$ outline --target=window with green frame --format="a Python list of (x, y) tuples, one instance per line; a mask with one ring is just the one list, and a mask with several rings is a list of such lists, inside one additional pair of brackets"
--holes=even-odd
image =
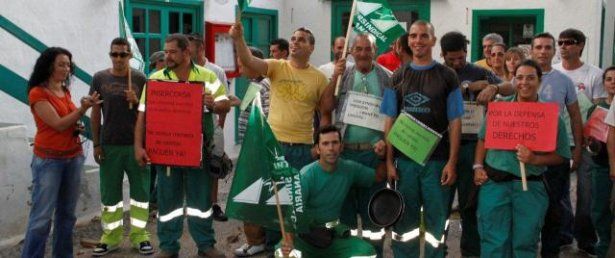
[(533, 35), (544, 31), (544, 9), (511, 9), (509, 10), (473, 10), (472, 31), (471, 48), (472, 46), (471, 59), (473, 62), (479, 59), (483, 58), (482, 49), (482, 37), (490, 33), (498, 33), (504, 38), (504, 42), (508, 47), (519, 46), (523, 47), (531, 44), (531, 39)]
[[(269, 57), (269, 43), (278, 37), (278, 12), (279, 11), (259, 8), (249, 7), (242, 12), (241, 19), (244, 30), (244, 37), (248, 45), (255, 47), (261, 50), (265, 57)], [(249, 81), (244, 77), (237, 77), (235, 80), (235, 95), (241, 99), (242, 99), (246, 92), (249, 84)], [(235, 143), (239, 143), (238, 124), (238, 119), (240, 115), (240, 109), (235, 109)]]
[[(389, 0), (388, 2), (396, 17), (402, 24), (407, 31), (410, 25), (415, 21), (419, 19), (424, 20), (430, 20), (430, 0), (416, 0), (412, 1), (402, 0)], [(352, 0), (333, 0), (332, 5), (332, 9), (331, 40), (339, 36), (345, 36), (350, 16), (350, 11), (352, 4)], [(379, 52), (383, 52), (387, 50), (379, 50)]]
[(169, 0), (165, 1), (153, 0), (126, 0), (126, 16), (140, 51), (144, 58), (146, 72), (148, 72), (149, 64), (149, 56), (154, 53), (163, 49), (165, 39), (168, 34), (179, 33), (190, 34), (194, 33), (203, 34), (203, 24), (204, 2), (201, 0)]

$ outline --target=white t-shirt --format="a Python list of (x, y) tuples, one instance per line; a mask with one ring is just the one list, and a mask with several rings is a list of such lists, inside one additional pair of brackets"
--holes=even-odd
[(600, 98), (606, 98), (607, 96), (603, 86), (602, 77), (603, 71), (599, 68), (593, 65), (585, 63), (580, 67), (574, 70), (567, 70), (563, 68), (563, 64), (561, 62), (552, 66), (553, 68), (563, 73), (569, 77), (573, 81), (577, 93), (584, 92), (587, 97), (591, 100), (594, 100)]
[(611, 126), (614, 126), (615, 128), (615, 102), (614, 100), (611, 104), (609, 111), (607, 114), (607, 116), (605, 118), (605, 123)]
[(333, 76), (334, 68), (335, 66), (333, 62), (328, 62), (330, 63), (327, 63), (318, 67), (319, 70), (325, 75), (327, 79), (331, 80), (332, 74)]

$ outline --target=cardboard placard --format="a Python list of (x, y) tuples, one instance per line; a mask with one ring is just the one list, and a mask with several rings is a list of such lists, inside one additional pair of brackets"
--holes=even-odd
[(146, 150), (153, 164), (172, 166), (193, 167), (201, 167), (203, 138), (202, 129), (203, 101), (203, 83), (188, 83), (157, 81), (150, 80), (147, 84), (146, 93), (146, 129), (145, 140)]
[(399, 115), (387, 137), (391, 144), (409, 158), (422, 165), (426, 163), (437, 146), (442, 137), (442, 135), (425, 125), (409, 114), (403, 113)]
[(481, 105), (476, 102), (464, 101), (464, 114), (462, 118), (462, 134), (467, 135), (474, 135), (478, 134), (484, 120), (485, 114), (485, 106)]
[(344, 123), (368, 128), (379, 131), (384, 131), (384, 116), (380, 112), (380, 106), (383, 98), (377, 96), (353, 91), (349, 91), (347, 94), (347, 99), (341, 113), (341, 121)]
[(517, 144), (521, 144), (533, 151), (550, 152), (555, 150), (556, 146), (558, 123), (558, 105), (554, 103), (522, 102), (494, 102), (489, 104), (487, 114), (485, 141), (485, 148), (489, 149), (512, 150), (516, 149)]
[(607, 114), (608, 110), (602, 107), (597, 107), (593, 112), (585, 125), (584, 130), (584, 137), (592, 137), (601, 142), (606, 143), (609, 129), (609, 126), (604, 122)]

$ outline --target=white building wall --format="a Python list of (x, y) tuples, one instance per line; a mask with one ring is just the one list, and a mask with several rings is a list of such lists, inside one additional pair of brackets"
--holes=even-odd
[(603, 63), (602, 67), (605, 68), (615, 63), (615, 60), (613, 60), (613, 56), (615, 37), (615, 0), (604, 0), (605, 12), (604, 32), (603, 45)]
[[(557, 38), (560, 32), (567, 28), (573, 27), (584, 32), (588, 38), (582, 58), (583, 61), (597, 65), (599, 62), (600, 44), (601, 0), (566, 1), (556, 0), (544, 0), (540, 1), (532, 0), (517, 0), (513, 1), (507, 0), (475, 1), (477, 0), (444, 0), (442, 1), (431, 1), (431, 21), (435, 26), (437, 37), (441, 37), (445, 32), (456, 30), (462, 32), (470, 39), (472, 38), (472, 10), (481, 10), (518, 9), (545, 9), (544, 26), (544, 30), (551, 33)], [(441, 60), (439, 46), (434, 49), (434, 56)]]
[[(107, 54), (111, 40), (119, 35), (118, 1), (109, 1), (87, 0), (62, 0), (62, 8), (58, 7), (57, 1), (46, 0), (38, 1), (13, 1), (0, 9), (0, 14), (47, 46), (58, 46), (68, 49), (73, 55), (73, 62), (90, 75), (111, 65)], [(31, 73), (36, 59), (40, 54), (25, 43), (3, 29), (0, 29), (0, 37), (3, 41), (0, 45), (0, 64), (27, 80)], [(36, 130), (33, 118), (27, 105), (19, 102), (5, 93), (0, 92), (0, 109), (9, 111), (0, 113), (0, 122), (25, 124), (28, 137), (33, 137)], [(79, 104), (79, 99), (88, 93), (89, 85), (73, 76), (71, 87), (71, 94), (74, 102)], [(93, 157), (88, 157), (87, 164), (93, 164)]]

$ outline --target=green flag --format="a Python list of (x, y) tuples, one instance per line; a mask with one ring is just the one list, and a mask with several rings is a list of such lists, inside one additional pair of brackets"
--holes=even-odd
[(240, 11), (244, 11), (250, 4), (253, 1), (251, 0), (238, 0), (238, 3)]
[(356, 0), (356, 8), (353, 22), (355, 31), (359, 33), (368, 33), (374, 36), (376, 40), (376, 44), (378, 48), (379, 52), (386, 50), (392, 42), (405, 33), (404, 29), (395, 17), (386, 0)]
[(124, 15), (122, 0), (119, 0), (119, 25), (120, 37), (127, 39), (129, 41), (132, 55), (133, 55), (130, 61), (130, 67), (134, 68), (143, 72), (144, 70), (144, 62), (136, 41), (132, 35), (129, 24), (127, 22)]
[(240, 111), (244, 111), (253, 101), (256, 96), (260, 91), (262, 87), (258, 83), (252, 82), (251, 82), (246, 92), (240, 105)]
[(276, 201), (273, 187), (277, 186), (279, 200), (282, 206), (286, 231), (295, 231), (298, 219), (303, 215), (303, 202), (301, 196), (301, 188), (298, 171), (290, 167), (284, 156), (280, 146), (275, 137), (261, 110), (260, 99), (257, 95), (253, 103), (245, 135), (243, 141), (226, 207), (226, 212), (228, 216), (235, 219), (260, 225), (273, 229), (279, 229), (279, 221), (276, 208)]

